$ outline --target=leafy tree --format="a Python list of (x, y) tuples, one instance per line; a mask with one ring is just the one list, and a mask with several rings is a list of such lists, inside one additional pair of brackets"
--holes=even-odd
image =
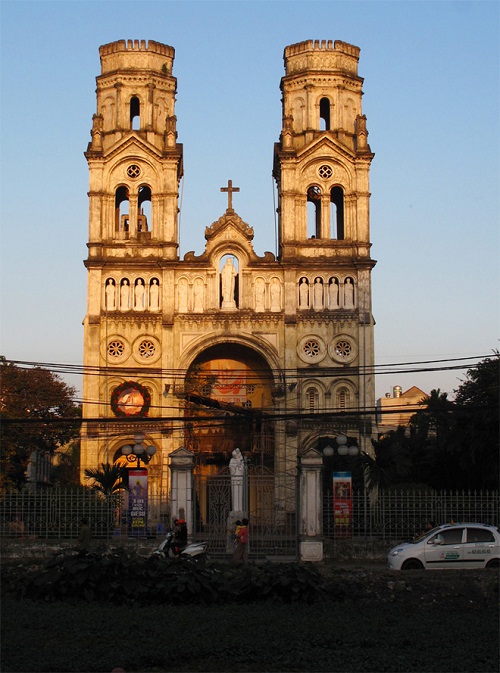
[(26, 471), (32, 452), (37, 451), (52, 455), (58, 448), (77, 436), (79, 432), (81, 411), (74, 401), (75, 389), (62, 381), (59, 376), (42, 367), (28, 368), (19, 367), (0, 356), (1, 395), (0, 400), (0, 439), (2, 445), (0, 487), (4, 489), (13, 487), (20, 489), (26, 481)]
[(60, 486), (80, 486), (80, 441), (79, 438), (72, 441), (66, 446), (56, 452), (57, 459), (52, 471), (52, 480), (55, 485)]
[(466, 378), (455, 392), (455, 400), (457, 407), (451, 445), (452, 456), (457, 466), (458, 477), (460, 481), (459, 488), (482, 489), (499, 489), (499, 462), (500, 446), (499, 437), (500, 353), (495, 352), (493, 356), (482, 361), (475, 367), (467, 371)]
[(94, 479), (93, 484), (90, 486), (95, 490), (101, 493), (107, 498), (122, 489), (126, 488), (127, 468), (115, 464), (105, 463), (101, 463), (101, 468), (87, 468), (84, 472), (86, 479)]

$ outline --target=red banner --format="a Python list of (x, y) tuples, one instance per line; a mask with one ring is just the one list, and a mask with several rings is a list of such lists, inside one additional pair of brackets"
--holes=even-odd
[(349, 472), (333, 472), (333, 479), (334, 507), (334, 515), (335, 535), (347, 537), (352, 536), (352, 474)]
[(141, 468), (137, 469), (130, 469), (128, 474), (129, 480), (129, 511), (132, 529), (145, 528), (147, 520), (148, 494), (148, 474), (147, 469)]

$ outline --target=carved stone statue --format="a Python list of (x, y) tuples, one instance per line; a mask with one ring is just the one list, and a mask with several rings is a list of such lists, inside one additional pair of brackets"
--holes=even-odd
[(338, 284), (335, 278), (332, 278), (330, 282), (329, 289), (329, 308), (334, 309), (338, 308), (339, 304), (339, 289)]
[(178, 289), (178, 308), (179, 312), (184, 313), (188, 312), (187, 298), (188, 300), (188, 290), (187, 283), (186, 279), (183, 278), (179, 280)]
[(120, 311), (129, 311), (130, 287), (129, 282), (126, 278), (121, 284), (120, 293)]
[(277, 311), (281, 310), (281, 286), (280, 282), (277, 278), (273, 278), (271, 282), (270, 288), (271, 306), (271, 311)]
[(261, 278), (257, 278), (255, 282), (255, 310), (261, 312), (265, 310), (265, 281)]
[(193, 288), (193, 311), (197, 313), (202, 313), (204, 309), (204, 287), (202, 279), (196, 279)]
[(318, 276), (315, 280), (313, 288), (313, 299), (314, 309), (319, 310), (323, 309), (323, 284)]
[(155, 277), (152, 281), (150, 287), (149, 300), (149, 304), (150, 310), (155, 311), (159, 309), (159, 287), (157, 279)]
[(231, 477), (231, 494), (232, 512), (243, 512), (243, 496), (244, 482), (245, 462), (240, 449), (237, 448), (232, 451), (232, 457), (229, 463), (229, 469)]
[(352, 282), (351, 278), (346, 278), (344, 285), (344, 308), (354, 308), (354, 286)]
[(303, 277), (300, 282), (299, 289), (299, 308), (308, 308), (309, 302), (309, 287), (307, 281), (307, 279)]
[(236, 306), (235, 297), (235, 281), (237, 274), (236, 268), (233, 265), (233, 261), (231, 257), (228, 257), (224, 266), (221, 272), (222, 288), (222, 308), (232, 308)]
[(138, 279), (135, 286), (134, 295), (134, 307), (136, 311), (143, 311), (145, 306), (145, 287), (143, 279)]
[(116, 289), (114, 281), (112, 279), (108, 279), (105, 290), (106, 300), (106, 310), (116, 310)]

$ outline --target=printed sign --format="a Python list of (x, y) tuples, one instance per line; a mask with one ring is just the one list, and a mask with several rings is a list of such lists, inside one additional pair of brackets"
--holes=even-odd
[(346, 537), (352, 536), (352, 476), (351, 472), (333, 472), (334, 516), (335, 536)]
[(145, 528), (147, 520), (148, 492), (148, 474), (147, 469), (141, 468), (129, 470), (129, 512), (132, 529), (136, 529)]

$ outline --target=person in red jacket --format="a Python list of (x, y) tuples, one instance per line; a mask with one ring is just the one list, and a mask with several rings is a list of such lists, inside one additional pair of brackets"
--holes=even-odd
[(248, 524), (248, 519), (244, 518), (241, 525), (236, 533), (237, 539), (236, 546), (235, 550), (233, 554), (233, 562), (238, 563), (248, 563), (248, 543), (249, 539)]

